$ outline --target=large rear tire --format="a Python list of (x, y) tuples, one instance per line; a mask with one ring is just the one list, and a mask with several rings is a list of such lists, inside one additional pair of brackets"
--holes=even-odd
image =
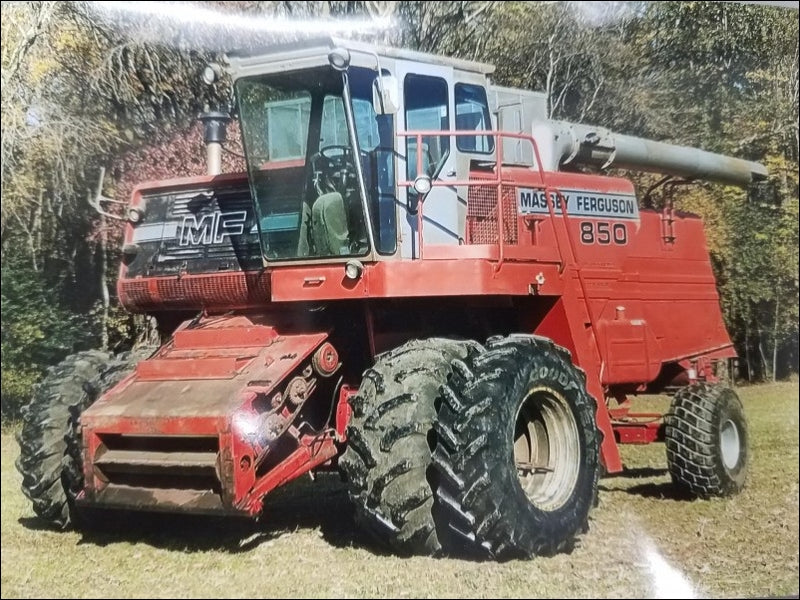
[(104, 392), (120, 381), (130, 370), (132, 359), (130, 353), (114, 357), (104, 352), (93, 350), (71, 355), (59, 364), (50, 368), (42, 381), (35, 386), (31, 403), (24, 409), (22, 427), (17, 437), (21, 452), (15, 466), (22, 476), (22, 491), (31, 502), (35, 513), (54, 529), (65, 529), (76, 522), (78, 515), (74, 501), (83, 486), (82, 451), (79, 422), (80, 414)]
[(748, 464), (748, 431), (741, 402), (733, 390), (725, 386), (699, 382), (681, 389), (674, 395), (669, 413), (665, 417), (665, 441), (669, 471), (676, 486), (692, 495), (704, 498), (731, 495), (739, 492), (744, 487)]
[(374, 366), (366, 371), (358, 393), (351, 401), (353, 416), (347, 430), (348, 446), (338, 463), (348, 483), (350, 497), (355, 507), (357, 521), (380, 542), (388, 545), (395, 552), (403, 555), (436, 553), (442, 548), (433, 517), (434, 501), (430, 479), (431, 471), (432, 428), (436, 413), (434, 404), (451, 370), (451, 360), (464, 359), (477, 344), (445, 339), (413, 340), (391, 351), (378, 356)]
[(484, 352), (454, 364), (454, 373), (444, 391), (436, 425), (437, 442), (433, 461), (441, 476), (436, 496), (452, 528), (468, 548), (477, 548), (497, 559), (548, 555), (571, 550), (576, 536), (588, 527), (588, 515), (596, 497), (599, 472), (599, 434), (595, 422), (596, 403), (586, 391), (585, 375), (572, 364), (569, 353), (545, 338), (528, 335), (490, 338)]

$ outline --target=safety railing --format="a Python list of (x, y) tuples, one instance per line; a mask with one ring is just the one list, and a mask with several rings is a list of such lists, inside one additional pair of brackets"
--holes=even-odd
[[(464, 137), (493, 137), (496, 157), (495, 161), (494, 178), (482, 177), (478, 179), (452, 180), (431, 179), (431, 187), (468, 187), (480, 186), (496, 188), (496, 207), (498, 235), (498, 268), (503, 264), (505, 255), (505, 234), (502, 209), (503, 195), (503, 185), (513, 185), (513, 182), (504, 180), (503, 148), (503, 140), (507, 138), (520, 140), (531, 144), (535, 164), (530, 166), (538, 170), (542, 184), (542, 191), (550, 198), (544, 178), (544, 172), (538, 146), (534, 138), (530, 135), (499, 131), (477, 131), (473, 130), (463, 131), (422, 130), (397, 132), (398, 137), (411, 138), (416, 139), (416, 170), (417, 178), (423, 174), (423, 138)], [(417, 239), (420, 260), (424, 257), (423, 223), (424, 219), (424, 195), (417, 207)], [(398, 181), (399, 186), (413, 188), (415, 181), (405, 180)], [(548, 200), (551, 217), (555, 216), (551, 204)], [(565, 206), (562, 202), (563, 216), (566, 220)], [(559, 246), (559, 254), (561, 255), (560, 242), (556, 239)]]

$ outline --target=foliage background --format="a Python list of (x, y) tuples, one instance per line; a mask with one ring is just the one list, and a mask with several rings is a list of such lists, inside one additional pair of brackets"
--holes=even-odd
[[(798, 369), (798, 24), (797, 11), (725, 2), (603, 3), (313, 1), (309, 2), (197, 2), (190, 6), (222, 16), (202, 14), (195, 25), (94, 2), (2, 2), (2, 250), (2, 418), (14, 418), (45, 368), (77, 349), (100, 346), (120, 351), (148, 334), (146, 319), (129, 316), (115, 303), (115, 275), (118, 262), (118, 222), (100, 217), (87, 201), (95, 194), (101, 167), (106, 169), (102, 194), (125, 202), (137, 181), (204, 172), (201, 134), (193, 118), (205, 108), (229, 104), (229, 89), (224, 82), (210, 88), (199, 83), (202, 67), (228, 49), (303, 35), (291, 23), (312, 16), (341, 24), (347, 17), (390, 18), (392, 23), (369, 39), (494, 63), (496, 83), (547, 91), (551, 117), (600, 124), (620, 132), (699, 147), (767, 163), (771, 180), (747, 194), (735, 188), (704, 184), (682, 188), (674, 197), (677, 207), (704, 215), (725, 318), (741, 356), (739, 377), (749, 380), (786, 377)], [(231, 25), (242, 14), (248, 23), (282, 23), (282, 35)], [(644, 189), (655, 180), (650, 176), (632, 175)], [(238, 159), (230, 153), (226, 167), (236, 168)], [(234, 128), (230, 147), (236, 152), (237, 134)]]

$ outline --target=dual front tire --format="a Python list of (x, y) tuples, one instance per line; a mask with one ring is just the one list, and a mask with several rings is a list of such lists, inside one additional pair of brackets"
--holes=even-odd
[(349, 447), (340, 461), (359, 520), (397, 553), (412, 554), (466, 551), (502, 559), (554, 553), (570, 549), (577, 534), (584, 529), (597, 492), (599, 469), (599, 434), (595, 425), (595, 402), (586, 391), (584, 374), (572, 364), (569, 354), (545, 338), (527, 335), (491, 338), (484, 347), (471, 341), (429, 340), (411, 342), (377, 359), (375, 367), (368, 371), (354, 403), (354, 416), (347, 430)]
[(349, 494), (355, 508), (357, 522), (378, 541), (386, 544), (397, 554), (434, 554), (441, 551), (442, 545), (434, 518), (435, 506), (431, 467), (431, 448), (435, 445), (432, 428), (436, 417), (435, 400), (438, 396), (441, 385), (452, 373), (451, 361), (464, 358), (475, 348), (471, 343), (442, 339), (413, 340), (376, 358), (375, 365), (366, 371), (358, 393), (351, 401), (353, 413), (347, 432), (347, 448), (338, 463), (349, 484)]

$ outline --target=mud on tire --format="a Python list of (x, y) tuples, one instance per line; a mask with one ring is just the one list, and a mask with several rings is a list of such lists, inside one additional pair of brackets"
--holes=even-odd
[(728, 387), (700, 382), (686, 387), (678, 391), (673, 398), (669, 413), (665, 417), (665, 440), (668, 466), (672, 479), (676, 486), (692, 495), (704, 498), (715, 496), (728, 496), (739, 492), (744, 487), (748, 463), (748, 433), (742, 405), (736, 393)]
[(571, 550), (576, 535), (584, 530), (596, 496), (599, 471), (599, 434), (595, 424), (596, 403), (586, 390), (585, 375), (572, 364), (569, 353), (545, 338), (528, 335), (490, 338), (484, 352), (454, 363), (453, 374), (444, 391), (436, 425), (437, 441), (433, 462), (440, 475), (436, 498), (453, 529), (466, 547), (499, 559), (545, 555)]
[(348, 483), (349, 496), (355, 507), (357, 521), (380, 542), (386, 544), (395, 552), (406, 555), (436, 553), (441, 547), (433, 516), (434, 500), (430, 482), (432, 429), (435, 413), (434, 403), (450, 372), (450, 360), (466, 358), (474, 343), (435, 338), (411, 341), (391, 351), (378, 356), (374, 366), (366, 371), (357, 395), (352, 398), (353, 416), (347, 429), (348, 447), (338, 463)]
[(35, 513), (55, 529), (64, 529), (75, 522), (78, 515), (74, 505), (74, 499), (83, 486), (79, 421), (80, 413), (98, 398), (102, 393), (120, 381), (131, 369), (134, 360), (130, 352), (115, 357), (100, 351), (86, 351), (68, 357), (58, 365), (49, 368), (43, 380), (35, 386), (31, 403), (24, 409), (22, 427), (17, 437), (21, 452), (15, 466), (22, 476), (22, 491), (31, 502)]

